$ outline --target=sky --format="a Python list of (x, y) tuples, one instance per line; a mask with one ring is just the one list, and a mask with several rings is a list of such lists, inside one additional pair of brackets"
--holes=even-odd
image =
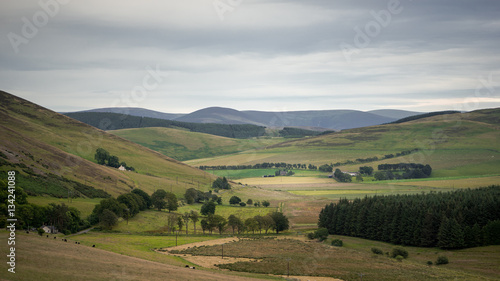
[(245, 110), (281, 111), (347, 109), (363, 110), (396, 109), (424, 112), (447, 110), (469, 111), (500, 106), (500, 0), (421, 0), (371, 0), (349, 1), (317, 0), (186, 0), (180, 1), (158, 0), (150, 1), (86, 0), (6, 0), (0, 6), (0, 89), (59, 112), (65, 112), (107, 107), (139, 107), (170, 113), (187, 113), (207, 107), (216, 106)]

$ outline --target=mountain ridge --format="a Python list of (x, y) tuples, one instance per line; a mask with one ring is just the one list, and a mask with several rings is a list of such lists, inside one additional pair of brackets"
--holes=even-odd
[(210, 123), (234, 125), (248, 124), (267, 127), (310, 127), (339, 130), (370, 126), (393, 122), (403, 118), (421, 114), (420, 112), (416, 112), (392, 109), (367, 111), (351, 110), (313, 110), (291, 111), (275, 112), (269, 111), (247, 110), (242, 111), (230, 108), (220, 107), (208, 107), (186, 114), (178, 114), (166, 113), (140, 108), (104, 108), (74, 112), (69, 112), (68, 114), (88, 112), (104, 112), (125, 114), (134, 116), (147, 117), (181, 122), (198, 123)]

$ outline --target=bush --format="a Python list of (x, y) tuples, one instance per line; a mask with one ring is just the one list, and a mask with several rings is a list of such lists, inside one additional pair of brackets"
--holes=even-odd
[(403, 256), (399, 255), (395, 257), (396, 260), (400, 262), (402, 262), (404, 258)]
[(38, 228), (37, 231), (37, 232), (41, 237), (45, 232), (42, 228)]
[(327, 229), (325, 228), (319, 228), (315, 233), (315, 238), (317, 238), (321, 241), (322, 241), (326, 240), (329, 234)]
[(308, 239), (312, 240), (315, 239), (315, 232), (311, 232), (306, 235)]
[(373, 247), (375, 248), (371, 248), (372, 253), (379, 255), (383, 255), (383, 251), (381, 249), (377, 248)]
[(436, 265), (441, 265), (448, 264), (449, 262), (448, 258), (445, 256), (440, 256), (437, 258)]
[(332, 246), (341, 247), (343, 246), (343, 241), (339, 239), (336, 239), (332, 240), (331, 244)]
[(430, 266), (434, 265), (433, 264), (433, 262), (431, 261), (427, 261), (427, 265)]
[(397, 247), (392, 250), (391, 255), (392, 258), (397, 258), (397, 256), (401, 256), (405, 259), (408, 258), (409, 253), (408, 255), (408, 251), (400, 247)]

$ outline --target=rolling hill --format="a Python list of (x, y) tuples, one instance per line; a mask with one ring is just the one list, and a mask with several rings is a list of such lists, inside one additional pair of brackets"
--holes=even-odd
[(365, 112), (354, 110), (331, 110), (268, 112), (264, 111), (239, 111), (234, 109), (218, 107), (210, 107), (187, 114), (175, 114), (163, 113), (140, 108), (104, 108), (64, 114), (78, 119), (84, 113), (115, 113), (140, 117), (155, 118), (182, 122), (195, 123), (240, 124), (249, 124), (267, 127), (303, 127), (324, 128), (321, 130), (338, 130), (376, 125), (392, 122), (402, 118), (416, 115), (421, 113), (401, 110), (377, 110)]
[(126, 129), (109, 131), (110, 133), (144, 146), (180, 161), (225, 155), (254, 149), (258, 149), (284, 141), (282, 138), (236, 139), (189, 131), (180, 129), (155, 127), (145, 128)]
[[(142, 108), (132, 107), (114, 107), (112, 108), (102, 108), (89, 110), (79, 111), (80, 113), (87, 112), (115, 113), (124, 115), (128, 115), (153, 118), (169, 120), (174, 120), (186, 114), (179, 114), (165, 113), (157, 111), (150, 110)], [(61, 113), (64, 114), (66, 113)]]
[[(5, 92), (0, 92), (0, 152), (1, 172), (4, 173), (9, 170), (16, 170), (18, 174), (18, 184), (31, 194), (47, 194), (58, 197), (65, 197), (70, 192), (79, 196), (88, 197), (82, 190), (103, 190), (112, 196), (128, 192), (134, 188), (141, 188), (149, 193), (158, 188), (169, 189), (178, 194), (182, 194), (186, 187), (199, 187), (205, 189), (213, 180), (213, 176), (137, 144), (49, 110)], [(116, 169), (99, 165), (94, 161), (94, 155), (97, 148), (103, 148), (135, 168), (136, 172), (123, 172)]]
[(498, 174), (500, 170), (500, 117), (500, 109), (478, 110), (470, 113), (460, 113), (424, 118), (399, 124), (389, 124), (346, 130), (315, 137), (287, 141), (270, 146), (264, 149), (251, 151), (220, 157), (185, 161), (193, 166), (206, 165), (210, 166), (221, 165), (247, 165), (268, 162), (303, 163), (316, 165), (342, 163), (344, 170), (356, 170), (361, 164), (355, 164), (356, 159), (375, 157), (382, 159), (387, 155), (415, 149), (421, 150), (408, 156), (381, 160), (362, 165), (375, 166), (382, 163), (414, 162), (430, 164), (433, 168), (433, 177), (468, 176)]

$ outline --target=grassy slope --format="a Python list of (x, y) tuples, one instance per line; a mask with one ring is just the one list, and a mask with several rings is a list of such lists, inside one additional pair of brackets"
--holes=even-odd
[[(134, 143), (61, 115), (9, 94), (0, 91), (0, 128), (2, 132), (0, 136), (0, 151), (6, 155), (10, 163), (21, 163), (31, 168), (35, 173), (43, 175), (50, 173), (60, 175), (75, 181), (88, 184), (96, 188), (103, 189), (114, 195), (130, 191), (134, 187), (139, 187), (150, 193), (155, 189), (171, 187), (181, 195), (186, 186), (201, 184), (204, 188), (213, 180), (213, 176)], [(103, 148), (135, 168), (139, 173), (121, 172), (115, 169), (98, 165), (94, 162), (95, 150), (99, 147)], [(12, 168), (4, 166), (3, 170)]]
[[(246, 277), (250, 274), (222, 273), (213, 271), (188, 269), (171, 265), (169, 258), (165, 255), (151, 251), (151, 247), (172, 245), (172, 239), (167, 240), (162, 237), (145, 241), (143, 237), (113, 235), (107, 238), (108, 242), (94, 243), (93, 234), (79, 236), (69, 239), (67, 243), (57, 239), (42, 237), (33, 234), (16, 233), (16, 274), (7, 272), (7, 263), (3, 262), (0, 268), (2, 272), (0, 279), (5, 280), (39, 280), (43, 281), (76, 280), (144, 280), (175, 280), (256, 280), (261, 276), (253, 275), (254, 278)], [(103, 248), (121, 248), (117, 245), (128, 245), (121, 250), (124, 254), (110, 252), (99, 248), (102, 244)], [(0, 243), (7, 245), (8, 232), (0, 231)], [(197, 241), (196, 237), (179, 240), (180, 243), (188, 243)], [(0, 254), (5, 258), (7, 254), (7, 247), (0, 247)], [(73, 241), (81, 241), (81, 245), (75, 245)], [(116, 238), (119, 243), (109, 242)], [(177, 259), (178, 264), (187, 264)], [(89, 247), (95, 243), (97, 248)], [(269, 279), (266, 275), (261, 277)]]
[(282, 142), (283, 138), (265, 139), (267, 138), (257, 139), (236, 139), (217, 136), (208, 134), (192, 132), (180, 129), (162, 128), (140, 128), (138, 129), (126, 129), (110, 131), (111, 133), (144, 146), (180, 161), (210, 157), (240, 152), (247, 150), (256, 149)]
[(262, 149), (219, 157), (186, 161), (192, 165), (213, 165), (252, 164), (264, 162), (311, 163), (317, 165), (340, 162), (376, 156), (380, 158), (387, 154), (393, 154), (406, 150), (418, 148), (423, 151), (405, 157), (401, 157), (365, 164), (342, 167), (342, 169), (356, 171), (359, 166), (366, 165), (375, 167), (379, 164), (384, 163), (414, 162), (430, 164), (434, 168), (433, 176), (438, 177), (498, 174), (500, 166), (500, 143), (496, 140), (500, 139), (500, 109), (478, 111), (466, 114), (456, 114), (432, 117), (406, 123), (376, 126), (349, 130), (322, 136), (291, 141), (278, 144)]

